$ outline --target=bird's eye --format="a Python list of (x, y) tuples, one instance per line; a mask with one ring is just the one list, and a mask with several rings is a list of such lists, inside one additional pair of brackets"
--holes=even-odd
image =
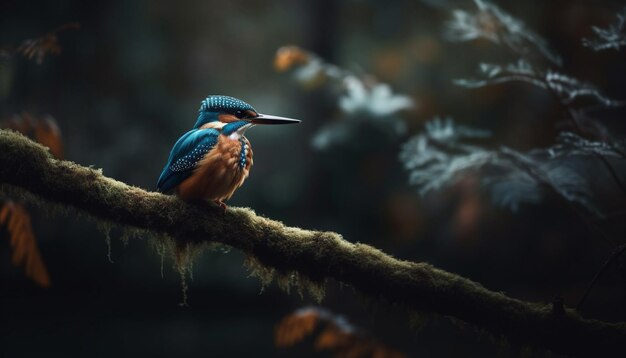
[(239, 118), (246, 118), (247, 116), (247, 115), (246, 111), (240, 110), (239, 110), (235, 112), (235, 116)]

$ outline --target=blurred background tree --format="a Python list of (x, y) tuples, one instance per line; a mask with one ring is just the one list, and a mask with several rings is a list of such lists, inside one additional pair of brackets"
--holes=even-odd
[[(623, 239), (623, 193), (604, 170), (600, 161), (576, 168), (592, 181), (593, 199), (609, 206), (604, 218), (575, 213), (555, 194), (538, 196), (526, 191), (518, 205), (492, 206), (494, 188), (483, 190), (483, 176), (472, 172), (456, 176), (453, 184), (421, 196), (408, 179), (399, 156), (410, 137), (438, 129), (453, 135), (461, 127), (474, 148), (497, 151), (502, 145), (521, 154), (555, 145), (558, 132), (570, 131), (562, 106), (548, 91), (523, 84), (487, 86), (471, 91), (456, 85), (453, 79), (477, 79), (477, 65), (517, 63), (519, 46), (530, 37), (489, 39), (454, 37), (450, 24), (475, 15), (480, 7), (470, 0), (377, 2), (373, 1), (179, 1), (76, 1), (40, 2), (4, 0), (0, 5), (0, 43), (8, 48), (45, 34), (62, 24), (78, 20), (82, 28), (59, 36), (60, 55), (29, 61), (17, 56), (2, 56), (0, 66), (0, 115), (6, 119), (16, 113), (53, 114), (64, 134), (64, 157), (103, 169), (107, 176), (152, 190), (172, 143), (193, 124), (199, 102), (210, 93), (232, 95), (254, 104), (261, 111), (303, 119), (300, 128), (260, 129), (250, 134), (256, 158), (250, 178), (228, 204), (253, 207), (257, 212), (292, 225), (341, 232), (347, 239), (371, 244), (402, 259), (426, 261), (521, 299), (549, 302), (560, 296), (569, 307), (577, 305), (595, 274)], [(33, 227), (54, 285), (45, 291), (33, 285), (10, 261), (9, 240), (1, 240), (0, 347), (6, 356), (30, 356), (43, 353), (55, 356), (194, 356), (199, 355), (318, 356), (309, 348), (276, 349), (273, 344), (274, 326), (288, 313), (311, 302), (296, 295), (287, 296), (271, 285), (260, 294), (260, 282), (247, 277), (240, 254), (213, 252), (197, 258), (189, 292), (191, 309), (180, 308), (179, 274), (166, 266), (161, 279), (159, 257), (140, 243), (112, 241), (112, 264), (108, 263), (106, 242), (84, 239), (103, 236), (92, 223), (65, 217), (33, 217)], [(593, 84), (609, 99), (623, 100), (626, 50), (593, 51), (601, 29), (622, 28), (616, 16), (624, 6), (616, 1), (567, 1), (502, 3), (500, 10), (519, 18), (533, 35), (546, 39), (533, 52), (547, 58), (540, 65)], [(330, 282), (323, 305), (343, 314), (381, 341), (410, 356), (485, 356), (519, 354), (472, 331), (440, 320), (428, 320), (417, 334), (408, 328), (404, 311), (379, 305), (371, 308), (350, 290)], [(581, 311), (584, 315), (611, 321), (626, 320), (624, 260), (615, 262), (596, 283)], [(273, 68), (277, 50), (295, 44), (317, 61), (327, 79), (300, 73), (297, 81)], [(593, 108), (592, 115), (623, 145), (623, 106)], [(486, 76), (506, 74), (504, 68), (487, 67)], [(622, 178), (625, 166), (611, 162)], [(436, 116), (455, 120), (430, 121)]]

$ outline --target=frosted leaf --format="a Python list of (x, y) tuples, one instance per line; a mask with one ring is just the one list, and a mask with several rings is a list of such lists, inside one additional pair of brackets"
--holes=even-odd
[(626, 8), (624, 8), (621, 13), (617, 13), (617, 22), (605, 29), (594, 26), (592, 29), (597, 38), (583, 38), (582, 42), (583, 46), (588, 47), (595, 51), (600, 51), (610, 49), (619, 50), (622, 46), (626, 46), (626, 30), (625, 26), (626, 20)]
[(549, 161), (543, 166), (548, 179), (561, 195), (567, 200), (578, 203), (601, 218), (602, 214), (593, 202), (594, 198), (587, 180), (573, 169), (557, 161)]
[(605, 216), (594, 202), (594, 197), (589, 184), (585, 177), (576, 170), (576, 162), (567, 157), (556, 158), (549, 156), (553, 148), (534, 150), (526, 154), (507, 148), (502, 148), (501, 151), (506, 158), (510, 158), (513, 164), (530, 175), (537, 184), (550, 189), (553, 192), (560, 196), (565, 200), (579, 205), (583, 207), (589, 212), (601, 218)]
[(474, 13), (463, 10), (453, 10), (452, 15), (452, 20), (446, 23), (446, 29), (445, 36), (451, 41), (459, 42), (480, 39), (485, 39), (494, 43), (506, 46), (521, 56), (526, 57), (536, 51), (555, 64), (561, 66), (562, 59), (548, 47), (547, 41), (526, 27), (524, 23), (504, 11), (494, 4), (483, 0), (473, 0), (478, 10)]
[(339, 98), (339, 106), (343, 112), (348, 114), (363, 113), (376, 117), (382, 117), (391, 115), (402, 110), (411, 108), (414, 104), (413, 100), (409, 97), (404, 95), (393, 94), (389, 85), (381, 83), (376, 83), (368, 87), (363, 81), (355, 76), (350, 75), (345, 77), (343, 80), (346, 90), (346, 94)]
[(313, 81), (324, 72), (324, 68), (319, 61), (313, 60), (298, 68), (294, 72), (294, 78), (298, 81), (302, 83), (309, 83)]
[(500, 84), (510, 82), (526, 82), (542, 88), (548, 88), (540, 73), (533, 68), (526, 60), (521, 59), (514, 63), (509, 64), (502, 66), (502, 65), (487, 63), (480, 63), (479, 68), (479, 74), (484, 78), (472, 79), (459, 79), (453, 80), (453, 83), (459, 86), (469, 88), (478, 88), (490, 85)]
[(427, 136), (432, 139), (441, 142), (451, 142), (455, 143), (464, 138), (485, 138), (491, 135), (490, 131), (470, 128), (470, 127), (455, 125), (453, 119), (449, 117), (442, 119), (436, 116), (434, 119), (426, 123), (425, 127)]
[(510, 172), (505, 175), (498, 177), (485, 179), (484, 183), (490, 192), (493, 203), (497, 206), (507, 208), (514, 212), (516, 212), (521, 204), (536, 204), (540, 203), (542, 196), (541, 189), (538, 184), (529, 174), (519, 169), (510, 168)]
[(409, 179), (409, 183), (418, 187), (420, 195), (424, 195), (430, 191), (437, 190), (445, 186), (455, 184), (458, 180), (462, 178), (462, 175), (470, 171), (476, 171), (488, 164), (492, 163), (497, 159), (494, 152), (477, 150), (477, 151), (462, 155), (448, 156), (437, 162), (434, 161), (426, 163), (423, 168), (418, 168), (410, 173)]
[(489, 132), (473, 129), (463, 126), (456, 126), (451, 118), (442, 119), (436, 118), (426, 124), (426, 128), (424, 132), (414, 137), (403, 145), (400, 155), (400, 159), (409, 173), (409, 182), (418, 187), (419, 192), (423, 195), (430, 191), (455, 183), (463, 172), (479, 168), (484, 165), (491, 163), (497, 160), (492, 151), (485, 150), (479, 147), (460, 143), (460, 140), (468, 138), (483, 138), (489, 136)]
[(550, 149), (549, 153), (552, 158), (576, 155), (599, 155), (605, 157), (622, 157), (623, 148), (622, 148), (615, 144), (611, 144), (604, 142), (588, 140), (574, 133), (568, 132), (561, 132), (558, 137), (556, 145)]
[(318, 57), (314, 57), (309, 61), (293, 71), (293, 75), (296, 80), (306, 86), (315, 86), (317, 82), (322, 82), (327, 79), (336, 79), (341, 77), (341, 70), (334, 66), (323, 62)]
[(487, 137), (488, 132), (455, 125), (452, 119), (436, 119), (426, 124), (425, 130), (412, 138), (403, 145), (399, 157), (404, 167), (409, 173), (409, 183), (415, 186), (421, 195), (455, 184), (465, 175), (471, 172), (480, 174), (485, 189), (490, 192), (492, 200), (495, 205), (517, 210), (521, 204), (530, 204), (537, 203), (548, 193), (556, 194), (565, 200), (581, 206), (596, 217), (603, 217), (603, 212), (599, 209), (586, 177), (587, 169), (581, 162), (586, 155), (596, 153), (617, 157), (618, 153), (607, 144), (589, 141), (570, 133), (562, 133), (556, 145), (545, 149), (537, 149), (524, 153), (505, 147), (496, 150), (492, 150), (463, 142), (464, 140)]

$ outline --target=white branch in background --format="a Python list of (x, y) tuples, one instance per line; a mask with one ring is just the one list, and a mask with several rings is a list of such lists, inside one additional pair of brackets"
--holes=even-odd
[(479, 74), (483, 77), (476, 79), (459, 79), (452, 81), (457, 85), (468, 88), (478, 88), (490, 85), (500, 84), (510, 82), (526, 82), (541, 88), (551, 90), (557, 94), (564, 104), (571, 104), (580, 99), (587, 98), (592, 100), (605, 107), (610, 107), (622, 105), (622, 101), (613, 100), (602, 94), (598, 88), (591, 84), (552, 70), (542, 71), (536, 69), (525, 60), (521, 58), (518, 62), (505, 65), (492, 64), (488, 63), (481, 63), (479, 69)]
[(594, 26), (593, 25), (592, 30), (596, 36), (596, 38), (583, 38), (582, 42), (584, 47), (588, 47), (595, 51), (600, 51), (610, 49), (619, 50), (621, 47), (626, 46), (626, 30), (625, 26), (626, 22), (626, 8), (624, 8), (621, 13), (617, 13), (617, 23), (610, 25), (605, 29)]

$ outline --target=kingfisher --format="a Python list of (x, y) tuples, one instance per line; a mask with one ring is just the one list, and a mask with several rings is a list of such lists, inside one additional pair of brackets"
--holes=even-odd
[(197, 119), (192, 129), (180, 137), (172, 148), (167, 162), (157, 182), (157, 188), (160, 192), (169, 193), (174, 192), (182, 199), (187, 201), (202, 200), (211, 200), (225, 210), (225, 203), (244, 182), (253, 163), (253, 154), (249, 140), (244, 135), (246, 130), (258, 124), (269, 125), (300, 123), (300, 120), (258, 113), (250, 104), (232, 97), (221, 95), (210, 95), (201, 102)]

